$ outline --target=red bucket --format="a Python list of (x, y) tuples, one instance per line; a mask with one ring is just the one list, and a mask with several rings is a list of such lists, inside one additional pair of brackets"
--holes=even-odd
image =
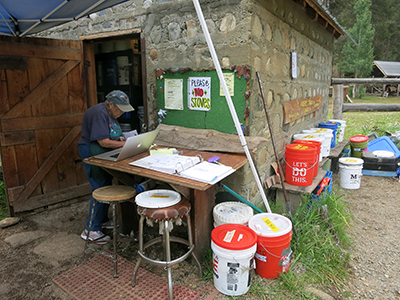
[(313, 177), (316, 177), (318, 174), (319, 163), (322, 159), (322, 155), (321, 151), (322, 143), (318, 141), (308, 140), (295, 140), (294, 139), (293, 144), (306, 144), (314, 146), (317, 148), (316, 151), (316, 164), (314, 168), (314, 173)]
[(286, 164), (285, 171), (286, 182), (289, 184), (299, 186), (308, 186), (312, 185), (313, 180), (314, 176), (314, 169), (318, 161), (315, 154), (316, 152), (316, 147), (311, 145), (301, 144), (290, 144), (286, 146), (285, 157)]
[(290, 258), (292, 251), (290, 246), (292, 235), (292, 224), (289, 219), (281, 215), (273, 213), (261, 213), (253, 216), (249, 221), (248, 226), (255, 231), (258, 237), (257, 240), (257, 248), (255, 256), (256, 266), (255, 270), (257, 274), (264, 278), (270, 279), (278, 277), (280, 274), (288, 271), (290, 267)]

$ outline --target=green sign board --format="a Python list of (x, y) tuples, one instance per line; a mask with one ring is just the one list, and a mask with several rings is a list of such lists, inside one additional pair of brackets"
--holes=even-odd
[[(237, 133), (230, 110), (220, 84), (217, 72), (214, 70), (203, 70), (201, 71), (191, 71), (183, 73), (179, 72), (171, 73), (165, 73), (156, 78), (157, 100), (158, 110), (164, 110), (166, 114), (162, 121), (163, 124), (180, 126), (199, 129), (212, 129), (226, 133)], [(244, 126), (246, 120), (242, 117), (246, 108), (246, 100), (244, 96), (247, 89), (247, 83), (244, 75), (237, 76), (238, 72), (225, 70), (223, 71), (226, 83), (240, 123)]]

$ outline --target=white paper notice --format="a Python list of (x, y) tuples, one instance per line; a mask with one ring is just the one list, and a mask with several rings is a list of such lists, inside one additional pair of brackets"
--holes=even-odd
[(183, 79), (165, 79), (164, 81), (165, 95), (164, 99), (165, 101), (165, 109), (182, 110), (183, 110)]
[(297, 54), (296, 52), (292, 52), (292, 78), (297, 78)]
[[(223, 73), (223, 74), (225, 81), (226, 85), (227, 85), (230, 96), (234, 96), (234, 73)], [(220, 86), (220, 96), (225, 96), (221, 83)]]

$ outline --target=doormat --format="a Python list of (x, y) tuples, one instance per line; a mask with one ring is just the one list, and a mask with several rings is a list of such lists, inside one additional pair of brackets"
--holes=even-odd
[[(53, 282), (74, 298), (77, 300), (104, 300), (127, 299), (133, 300), (140, 299), (168, 299), (168, 280), (160, 277), (139, 267), (136, 277), (136, 286), (132, 288), (131, 281), (135, 264), (119, 256), (118, 257), (118, 278), (113, 278), (113, 260), (109, 257), (102, 255), (98, 255), (85, 263), (65, 272), (53, 279)], [(204, 293), (200, 293), (174, 283), (173, 288), (174, 299), (190, 300), (202, 298), (211, 291), (204, 291)], [(210, 294), (205, 297), (210, 300)]]

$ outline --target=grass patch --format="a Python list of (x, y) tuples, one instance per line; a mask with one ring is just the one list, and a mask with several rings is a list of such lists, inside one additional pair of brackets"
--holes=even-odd
[[(322, 290), (327, 287), (342, 290), (346, 289), (344, 281), (349, 277), (349, 261), (350, 257), (347, 251), (352, 242), (346, 232), (351, 225), (351, 215), (344, 197), (339, 192), (338, 188), (329, 195), (321, 196), (321, 200), (315, 200), (311, 202), (310, 197), (303, 196), (301, 205), (293, 216), (294, 226), (297, 232), (292, 238), (291, 245), (293, 252), (291, 259), (292, 263), (289, 271), (280, 275), (277, 280), (267, 280), (257, 275), (253, 279), (249, 291), (240, 299), (287, 299), (291, 300), (298, 299), (315, 299), (315, 296), (306, 290), (309, 285), (315, 286)], [(212, 254), (205, 260), (209, 263), (204, 265), (203, 280), (212, 280), (213, 276), (212, 263)], [(288, 217), (284, 205), (277, 206), (271, 201), (270, 205), (272, 212), (278, 213)], [(325, 208), (328, 213), (323, 213)]]
[[(341, 291), (345, 286), (344, 281), (349, 277), (349, 268), (348, 263), (350, 258), (347, 250), (351, 244), (347, 231), (351, 224), (351, 215), (347, 203), (344, 198), (337, 189), (330, 194), (323, 197), (318, 201), (314, 200), (311, 202), (310, 197), (303, 197), (303, 201), (293, 216), (294, 225), (298, 233), (293, 235), (291, 246), (293, 251), (292, 263), (290, 271), (280, 275), (274, 288), (284, 294), (284, 299), (312, 299), (315, 297), (306, 291), (306, 287), (311, 284), (322, 287), (331, 286)], [(326, 207), (327, 214), (323, 212)]]
[[(385, 136), (387, 131), (393, 133), (396, 131), (400, 131), (400, 112), (395, 111), (395, 112), (343, 112), (343, 118), (346, 122), (346, 127), (344, 139), (348, 140), (351, 137), (355, 135), (367, 135), (376, 132), (378, 136)], [(400, 104), (400, 97), (391, 97), (383, 98), (372, 96), (365, 96), (361, 99), (354, 99), (352, 103), (359, 104), (367, 103), (382, 104)], [(327, 119), (332, 118), (332, 109), (328, 113)]]

